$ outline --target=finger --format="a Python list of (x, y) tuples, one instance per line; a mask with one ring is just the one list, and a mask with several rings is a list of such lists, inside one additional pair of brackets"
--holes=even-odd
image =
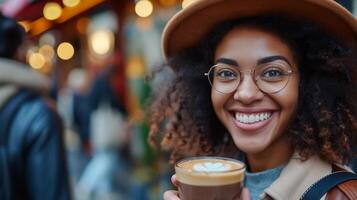
[(174, 174), (171, 178), (171, 180), (172, 184), (176, 186), (177, 187), (178, 186), (176, 176), (176, 174)]
[(178, 192), (174, 190), (169, 190), (165, 192), (164, 191), (163, 198), (165, 200), (180, 200), (178, 197)]
[(241, 200), (250, 200), (251, 198), (250, 199), (250, 194), (248, 188), (243, 188), (241, 196)]

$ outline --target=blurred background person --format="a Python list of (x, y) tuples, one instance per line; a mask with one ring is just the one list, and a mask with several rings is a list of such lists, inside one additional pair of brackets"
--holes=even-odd
[(92, 147), (92, 154), (89, 162), (79, 180), (76, 195), (77, 199), (114, 199), (112, 200), (130, 199), (130, 178), (129, 163), (127, 151), (130, 135), (130, 129), (126, 119), (127, 115), (126, 110), (117, 96), (113, 88), (113, 82), (117, 73), (115, 72), (116, 67), (112, 65), (108, 65), (96, 78), (92, 85), (87, 98), (90, 108), (88, 114), (81, 117), (87, 117), (90, 142)]
[(102, 103), (91, 115), (90, 129), (91, 134), (90, 136), (93, 148), (93, 152), (90, 160), (83, 172), (78, 183), (77, 195), (78, 199), (110, 199), (121, 200), (129, 199), (130, 190), (130, 174), (129, 163), (122, 151), (128, 143), (130, 131), (128, 124), (124, 115), (123, 114), (106, 103)]
[(128, 147), (130, 135), (130, 128), (127, 121), (127, 113), (125, 109), (114, 90), (113, 85), (117, 74), (113, 65), (108, 65), (104, 67), (102, 72), (95, 76), (92, 83), (88, 81), (89, 76), (88, 72), (82, 68), (74, 68), (69, 73), (66, 84), (59, 92), (57, 106), (61, 115), (64, 119), (66, 130), (66, 151), (68, 160), (69, 172), (74, 193), (76, 199), (113, 199), (117, 200), (124, 199), (130, 199), (130, 167), (128, 151)]
[(89, 143), (87, 126), (88, 121), (85, 116), (89, 115), (89, 111), (88, 90), (88, 75), (85, 69), (76, 68), (71, 70), (68, 76), (66, 84), (58, 93), (57, 103), (57, 107), (65, 125), (65, 143), (68, 163), (69, 173), (71, 178), (71, 182), (74, 186), (79, 179), (89, 159), (90, 153), (86, 150)]
[[(49, 86), (49, 81), (43, 76), (31, 70), (28, 66), (14, 60), (17, 51), (25, 37), (25, 32), (21, 26), (14, 20), (0, 15), (0, 101), (1, 133), (1, 155), (0, 160), (1, 174), (0, 199), (63, 200), (70, 199), (70, 191), (67, 174), (65, 155), (64, 156), (62, 137), (62, 123), (55, 110), (52, 101), (43, 96), (48, 92)], [(16, 112), (10, 112), (16, 110)]]

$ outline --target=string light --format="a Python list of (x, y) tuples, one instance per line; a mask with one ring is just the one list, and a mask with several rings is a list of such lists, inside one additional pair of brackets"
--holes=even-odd
[(38, 70), (44, 67), (46, 61), (43, 55), (39, 53), (32, 53), (29, 57), (29, 63), (31, 67)]
[(50, 3), (46, 3), (43, 10), (43, 14), (46, 19), (51, 20), (55, 20), (59, 18), (61, 16), (62, 12), (62, 8), (58, 3), (52, 2), (48, 2)]
[(153, 5), (150, 1), (146, 0), (141, 0), (137, 2), (135, 6), (135, 11), (138, 16), (143, 17), (147, 17), (151, 15), (153, 11)]
[(81, 0), (64, 0), (62, 1), (65, 6), (70, 7), (74, 7), (78, 5), (79, 5), (80, 1)]
[(114, 36), (113, 32), (107, 29), (101, 29), (103, 30), (98, 30), (94, 32), (90, 35), (90, 45), (91, 49), (96, 55), (100, 55), (103, 56), (107, 54), (113, 49), (114, 41)]
[(63, 60), (68, 60), (72, 58), (74, 54), (74, 50), (73, 46), (69, 43), (68, 42), (64, 42), (60, 44), (57, 49), (57, 53), (58, 57), (62, 59)]

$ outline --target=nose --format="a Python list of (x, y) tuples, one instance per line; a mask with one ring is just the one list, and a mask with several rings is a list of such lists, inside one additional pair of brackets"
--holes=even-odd
[(235, 90), (233, 98), (238, 101), (242, 102), (242, 103), (247, 105), (259, 100), (260, 100), (264, 97), (264, 93), (258, 88), (254, 80), (253, 81), (253, 77), (248, 74), (246, 74), (242, 79), (239, 84), (236, 90)]

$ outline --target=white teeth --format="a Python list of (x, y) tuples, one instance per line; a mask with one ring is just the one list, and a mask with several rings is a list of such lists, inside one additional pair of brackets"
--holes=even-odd
[(244, 123), (249, 124), (254, 123), (265, 120), (271, 117), (272, 116), (272, 112), (257, 113), (253, 114), (248, 114), (236, 112), (235, 116), (236, 120), (242, 123)]
[(264, 113), (261, 113), (260, 116), (261, 119), (264, 119)]
[(251, 123), (255, 121), (255, 116), (253, 115), (249, 115), (249, 119), (248, 122)]
[(243, 122), (247, 123), (248, 121), (248, 115), (243, 115)]

